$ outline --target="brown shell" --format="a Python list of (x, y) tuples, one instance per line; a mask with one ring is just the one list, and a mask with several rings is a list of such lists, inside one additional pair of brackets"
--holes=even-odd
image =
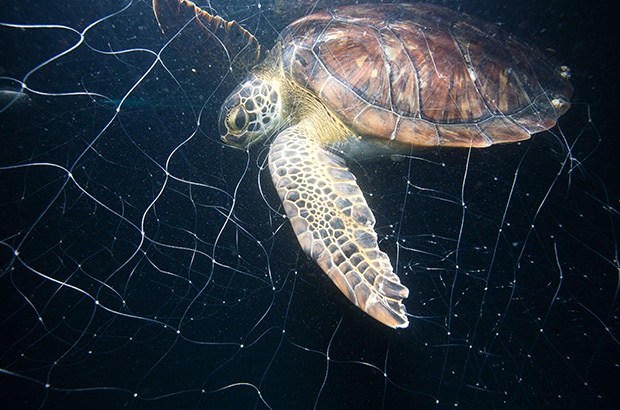
[(439, 6), (418, 4), (408, 5), (353, 6), (310, 15), (291, 24), (282, 34), (283, 62), (286, 73), (299, 84), (313, 92), (355, 132), (361, 135), (393, 140), (412, 145), (429, 146), (479, 147), (528, 139), (530, 135), (553, 127), (559, 116), (568, 110), (573, 89), (568, 80), (568, 70), (550, 63), (540, 51), (505, 33), (495, 26)]

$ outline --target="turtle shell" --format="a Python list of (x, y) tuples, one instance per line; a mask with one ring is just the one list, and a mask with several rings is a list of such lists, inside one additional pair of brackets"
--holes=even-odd
[(393, 140), (408, 145), (430, 146), (479, 147), (528, 139), (533, 134), (553, 127), (559, 116), (568, 110), (573, 89), (569, 81), (568, 69), (551, 63), (539, 50), (505, 33), (496, 26), (439, 6), (414, 4), (406, 5), (353, 6), (315, 13), (290, 24), (281, 35), (283, 67), (287, 76), (317, 96), (354, 132), (362, 136)]

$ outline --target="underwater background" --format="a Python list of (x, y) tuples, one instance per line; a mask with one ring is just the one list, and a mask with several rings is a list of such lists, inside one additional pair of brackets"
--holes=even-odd
[[(377, 408), (556, 409), (614, 408), (620, 397), (620, 310), (618, 116), (620, 105), (618, 37), (606, 2), (513, 0), (497, 1), (430, 1), (500, 25), (572, 69), (573, 105), (554, 128), (523, 142), (478, 150), (430, 149), (403, 156), (349, 164), (375, 213), (381, 249), (388, 254), (410, 297), (405, 301), (412, 325), (397, 331), (381, 325), (350, 304), (300, 248), (282, 210), (266, 168), (267, 141), (247, 151), (230, 149), (220, 141), (217, 126), (218, 107), (239, 80), (220, 53), (195, 71), (183, 51), (190, 37), (169, 41), (158, 28), (150, 1), (4, 1), (0, 2), (0, 404), (3, 409), (129, 408), (134, 409), (322, 409)], [(214, 1), (197, 3), (229, 20), (237, 20), (269, 49), (287, 23), (315, 9), (354, 1)]]

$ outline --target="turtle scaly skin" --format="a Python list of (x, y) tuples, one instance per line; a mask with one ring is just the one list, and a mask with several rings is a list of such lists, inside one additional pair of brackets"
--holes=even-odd
[(409, 291), (394, 272), (387, 255), (379, 249), (376, 234), (374, 230), (375, 218), (356, 182), (356, 178), (348, 169), (343, 159), (325, 147), (355, 137), (322, 102), (295, 82), (288, 80), (283, 70), (280, 49), (277, 45), (267, 58), (225, 101), (220, 112), (220, 130), (226, 143), (241, 148), (248, 146), (262, 137), (283, 129), (271, 144), (268, 160), (272, 180), (301, 247), (323, 270), (349, 300), (372, 317), (393, 328), (408, 327), (408, 321), (402, 300), (407, 298)]
[[(568, 69), (549, 62), (540, 51), (505, 33), (495, 26), (439, 6), (420, 4), (384, 4), (346, 7), (316, 13), (298, 20), (284, 30), (277, 44), (225, 101), (220, 111), (219, 128), (223, 141), (230, 145), (245, 149), (262, 138), (274, 135), (268, 157), (271, 177), (302, 248), (321, 268), (347, 298), (370, 316), (392, 328), (406, 328), (409, 323), (403, 300), (408, 297), (409, 291), (394, 272), (388, 257), (378, 247), (374, 216), (352, 174), (338, 153), (365, 156), (395, 152), (415, 146), (436, 146), (473, 148), (524, 140), (555, 125), (558, 118), (569, 109), (572, 92)], [(259, 49), (238, 24), (228, 22), (221, 42), (242, 38), (243, 49)], [(214, 22), (216, 18), (199, 9), (199, 21)], [(173, 3), (170, 7), (155, 7), (156, 14), (175, 8)], [(195, 11), (196, 7), (187, 0), (177, 1)], [(177, 3), (173, 0), (154, 0), (158, 2)]]
[(277, 136), (272, 144), (269, 154), (269, 166), (273, 182), (282, 201), (284, 209), (303, 249), (323, 270), (349, 300), (372, 317), (393, 328), (407, 327), (408, 321), (402, 300), (408, 297), (409, 291), (394, 273), (388, 256), (379, 249), (374, 229), (375, 219), (353, 175), (347, 168), (343, 159), (327, 150), (321, 142), (308, 136), (303, 123), (288, 128)]

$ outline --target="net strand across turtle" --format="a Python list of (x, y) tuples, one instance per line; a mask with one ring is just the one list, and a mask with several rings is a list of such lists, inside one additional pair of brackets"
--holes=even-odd
[(212, 15), (186, 0), (154, 0), (154, 9), (161, 29), (170, 38), (186, 28), (203, 33), (227, 50), (229, 67), (247, 75), (221, 106), (219, 127), (224, 143), (243, 149), (266, 137), (273, 138), (267, 158), (272, 179), (300, 245), (351, 302), (378, 321), (392, 328), (408, 327), (409, 322), (403, 301), (410, 293), (395, 274), (388, 256), (379, 249), (373, 213), (343, 158), (359, 158), (408, 151), (412, 146), (478, 148), (524, 140), (555, 126), (557, 119), (569, 109), (572, 92), (569, 68), (552, 63), (539, 50), (503, 32), (499, 27), (439, 6), (426, 4), (394, 4), (346, 6), (320, 11), (297, 20), (284, 29), (274, 47), (263, 57), (258, 39), (236, 22)]

